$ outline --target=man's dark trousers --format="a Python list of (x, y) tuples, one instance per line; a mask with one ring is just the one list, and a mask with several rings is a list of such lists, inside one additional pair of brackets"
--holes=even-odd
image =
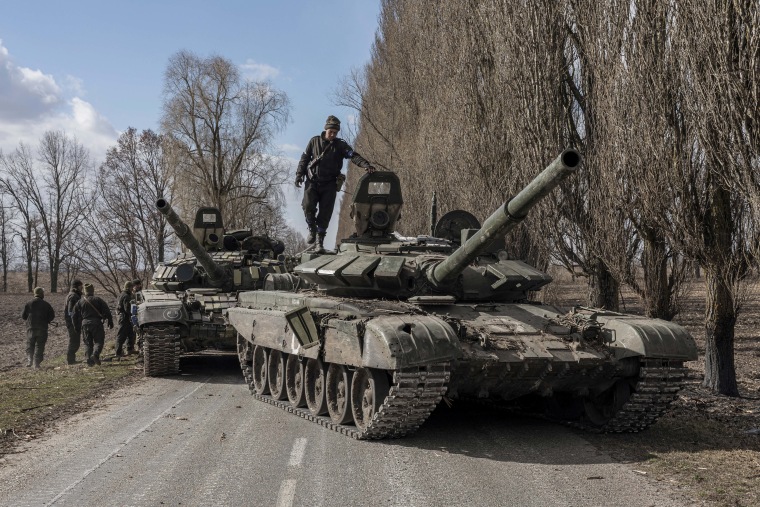
[[(337, 191), (337, 185), (335, 181), (319, 182), (309, 180), (305, 182), (302, 206), (309, 226), (315, 226), (320, 233), (324, 233), (327, 229), (332, 215), (336, 199)], [(318, 214), (313, 224), (309, 222), (315, 215), (318, 206)]]

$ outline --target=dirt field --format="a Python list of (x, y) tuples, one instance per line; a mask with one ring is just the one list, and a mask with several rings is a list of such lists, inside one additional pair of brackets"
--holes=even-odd
[[(673, 320), (688, 328), (696, 340), (700, 351), (700, 360), (686, 364), (690, 370), (688, 385), (681, 393), (668, 414), (643, 433), (620, 435), (597, 435), (584, 433), (583, 437), (618, 459), (631, 464), (638, 472), (656, 482), (666, 482), (682, 489), (697, 502), (709, 505), (760, 506), (760, 330), (760, 307), (756, 302), (747, 304), (739, 319), (736, 331), (736, 369), (741, 398), (729, 398), (715, 395), (702, 387), (704, 340), (703, 336), (704, 284), (696, 280), (691, 286), (682, 313)], [(0, 377), (25, 377), (25, 328), (20, 316), (24, 304), (32, 296), (15, 287), (13, 292), (0, 294)], [(586, 288), (582, 279), (574, 281), (564, 273), (551, 273), (556, 277), (545, 295), (546, 300), (563, 307), (583, 304)], [(46, 354), (51, 359), (65, 354), (67, 338), (62, 312), (65, 294), (46, 294), (46, 298), (56, 310), (58, 327), (51, 328)], [(77, 403), (74, 408), (58, 411), (49, 409), (34, 425), (36, 434), (42, 428), (66, 417), (74, 410), (86, 410), (90, 403)], [(641, 314), (642, 308), (636, 297), (629, 292), (623, 291), (623, 312)], [(138, 374), (112, 381), (104, 380), (101, 389), (114, 389), (133, 378), (140, 378)], [(106, 350), (112, 349), (115, 331), (107, 331)], [(50, 369), (57, 368), (52, 361), (42, 366)], [(105, 299), (111, 306), (115, 303), (109, 298)], [(83, 357), (80, 349), (78, 360)]]
[[(16, 293), (0, 293), (0, 371), (5, 371), (26, 365), (26, 328), (21, 316), (25, 303), (32, 299), (32, 294), (18, 292)], [(49, 328), (49, 336), (47, 344), (45, 357), (50, 358), (65, 354), (68, 342), (68, 336), (63, 318), (63, 307), (65, 300), (65, 294), (58, 293), (54, 294), (46, 292), (45, 298), (53, 307), (56, 313), (54, 322), (58, 323), (58, 327), (53, 326)]]
[[(25, 304), (33, 298), (32, 294), (25, 292), (22, 288), (24, 284), (19, 273), (15, 273), (9, 284), (9, 293), (0, 293), (0, 372), (6, 371), (26, 365), (26, 327), (21, 315)], [(49, 335), (46, 347), (45, 358), (52, 358), (66, 353), (68, 342), (68, 336), (64, 320), (63, 308), (68, 288), (62, 289), (57, 293), (50, 293), (47, 289), (50, 285), (45, 283), (45, 300), (51, 304), (56, 314), (53, 325), (49, 329)], [(115, 305), (116, 301), (108, 294), (98, 293), (96, 289), (96, 294), (103, 298), (111, 308), (116, 322)], [(116, 333), (116, 329), (110, 330), (106, 329), (106, 345), (113, 343)], [(83, 356), (83, 343), (77, 355), (77, 360), (81, 360)]]

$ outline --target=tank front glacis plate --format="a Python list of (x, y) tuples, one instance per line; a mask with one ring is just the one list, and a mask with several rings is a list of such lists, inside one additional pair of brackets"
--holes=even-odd
[(185, 324), (188, 319), (187, 311), (181, 301), (175, 298), (174, 301), (169, 300), (159, 301), (147, 301), (139, 305), (137, 316), (139, 326), (154, 324)]

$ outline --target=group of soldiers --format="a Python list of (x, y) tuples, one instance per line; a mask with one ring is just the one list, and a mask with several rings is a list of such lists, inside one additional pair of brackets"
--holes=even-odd
[[(337, 137), (342, 124), (337, 117), (329, 115), (325, 123), (324, 130), (318, 135), (311, 138), (298, 164), (295, 183), (298, 188), (304, 183), (304, 194), (302, 204), (309, 232), (307, 243), (314, 244), (317, 251), (323, 251), (324, 238), (332, 215), (337, 194), (346, 178), (342, 171), (345, 158), (351, 160), (354, 164), (370, 173), (375, 172), (375, 167), (355, 151), (346, 141)], [(75, 355), (80, 346), (80, 335), (85, 345), (86, 361), (89, 366), (99, 365), (105, 338), (104, 321), (110, 329), (114, 326), (112, 314), (107, 304), (100, 298), (94, 295), (94, 286), (74, 279), (67, 297), (64, 311), (69, 340), (67, 358), (68, 364), (75, 364)], [(44, 299), (44, 290), (38, 287), (34, 291), (35, 298), (26, 304), (22, 316), (27, 322), (27, 347), (28, 365), (38, 368), (43, 358), (49, 323), (53, 320), (55, 314), (52, 308)], [(118, 325), (116, 341), (116, 357), (138, 353), (135, 347), (136, 336), (131, 320), (131, 306), (142, 289), (140, 279), (125, 283), (117, 303)]]
[[(72, 283), (65, 302), (64, 317), (69, 337), (66, 362), (70, 365), (76, 364), (75, 355), (84, 341), (86, 361), (89, 366), (101, 365), (100, 357), (105, 343), (105, 331), (104, 324), (107, 323), (109, 330), (114, 327), (113, 315), (107, 303), (96, 295), (93, 284), (83, 284), (81, 280), (75, 279)], [(55, 317), (55, 312), (51, 305), (44, 300), (44, 289), (37, 287), (34, 291), (34, 298), (25, 305), (22, 314), (27, 326), (27, 367), (39, 368), (43, 360), (48, 334), (48, 327)], [(115, 352), (118, 359), (126, 355), (139, 353), (136, 347), (136, 336), (131, 319), (131, 306), (137, 299), (142, 288), (140, 279), (125, 282), (117, 303), (117, 331)]]

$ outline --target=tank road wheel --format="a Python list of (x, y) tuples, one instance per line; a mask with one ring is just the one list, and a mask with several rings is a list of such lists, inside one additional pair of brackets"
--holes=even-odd
[(285, 374), (285, 384), (288, 398), (291, 404), (295, 407), (302, 407), (306, 405), (306, 400), (304, 388), (304, 365), (302, 360), (295, 354), (290, 354), (287, 360)]
[(247, 386), (251, 390), (253, 390), (253, 378), (252, 367), (253, 345), (240, 334), (237, 334), (237, 350), (242, 372)]
[(328, 411), (325, 396), (326, 374), (326, 368), (320, 360), (316, 359), (309, 359), (306, 364), (304, 370), (304, 389), (307, 405), (310, 411), (314, 415), (325, 415)]
[(255, 346), (253, 353), (252, 363), (253, 375), (253, 385), (255, 393), (260, 395), (269, 394), (269, 388), (267, 380), (268, 374), (268, 350), (260, 346)]
[(270, 393), (273, 399), (280, 400), (284, 400), (287, 396), (287, 392), (285, 388), (285, 370), (287, 355), (278, 350), (271, 350), (269, 354), (268, 369), (268, 381)]
[(625, 403), (630, 399), (632, 392), (632, 387), (628, 379), (620, 379), (611, 388), (595, 396), (589, 396), (584, 399), (584, 405), (585, 419), (590, 422), (593, 426), (602, 427), (612, 419), (622, 408)]
[(352, 414), (350, 406), (350, 398), (351, 372), (343, 365), (335, 364), (331, 364), (328, 369), (326, 379), (326, 388), (325, 392), (328, 410), (331, 418), (336, 424), (344, 424), (349, 423), (352, 419)]
[(387, 374), (381, 370), (366, 368), (360, 368), (354, 373), (351, 385), (351, 391), (350, 395), (351, 409), (355, 423), (358, 429), (365, 431), (372, 421), (373, 416), (380, 408), (389, 392), (389, 383)]

